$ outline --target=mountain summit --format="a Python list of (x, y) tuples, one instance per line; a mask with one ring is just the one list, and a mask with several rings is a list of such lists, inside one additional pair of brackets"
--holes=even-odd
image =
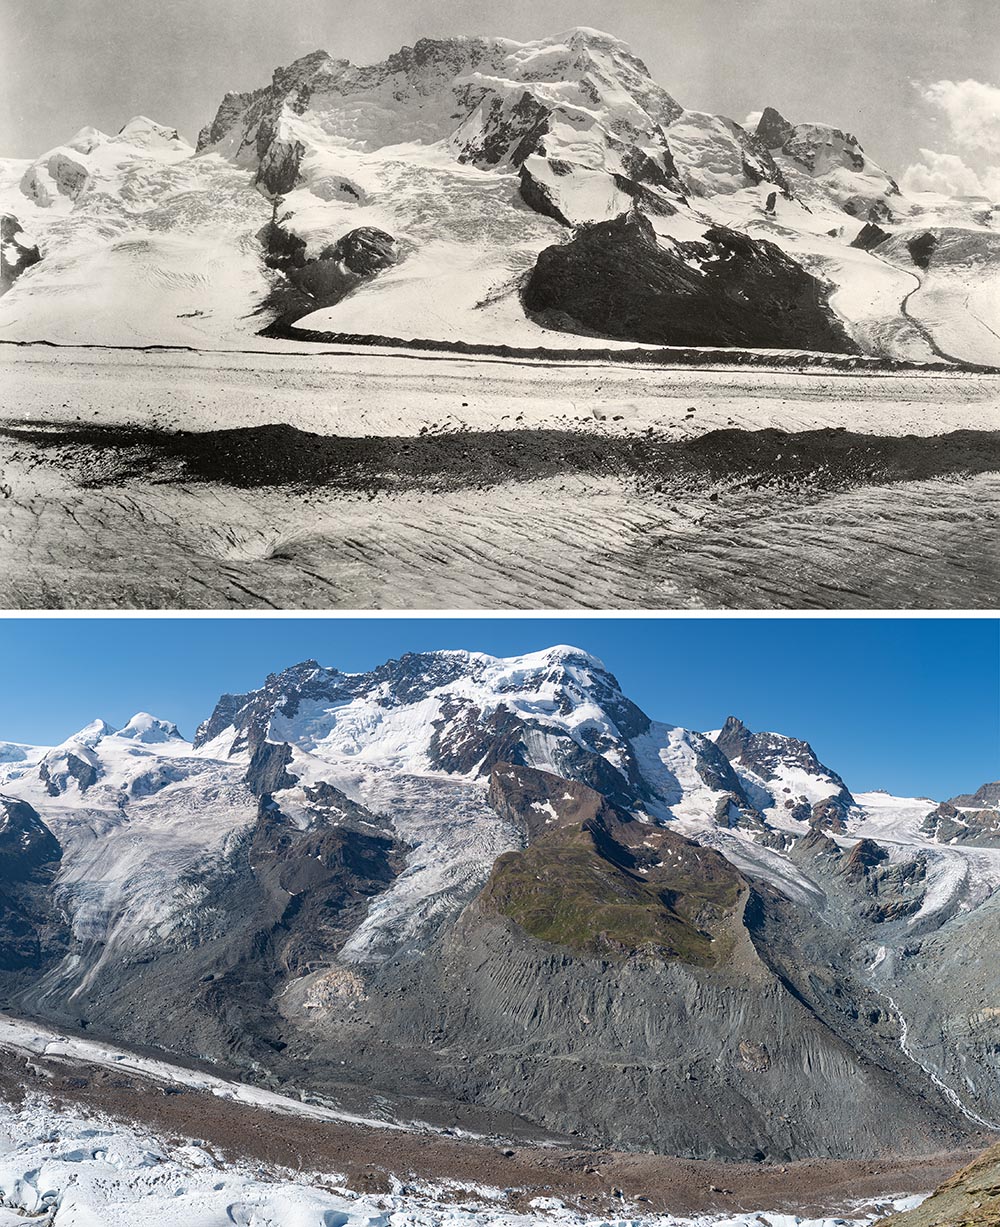
[[(597, 1143), (704, 1157), (878, 1156), (897, 1144), (902, 1121), (914, 1154), (936, 1152), (1000, 1110), (989, 1029), (969, 1022), (997, 987), (988, 952), (1000, 932), (1000, 835), (984, 814), (946, 803), (852, 792), (802, 739), (752, 730), (733, 716), (710, 735), (650, 719), (597, 657), (566, 645), (506, 658), (461, 650), (412, 653), (353, 674), (309, 660), (272, 674), (256, 690), (222, 696), (189, 744), (172, 723), (140, 712), (119, 732), (99, 720), (57, 747), (5, 746), (0, 758), (0, 927), (7, 925), (0, 985), (17, 1011), (240, 1068), (244, 1077), (352, 1097), (411, 1116), (464, 1104), (462, 1119), (488, 1132), (511, 1115)], [(964, 1027), (960, 1054), (939, 1040)], [(912, 1042), (926, 1054), (920, 1066), (907, 1055)]]
[(1000, 251), (989, 211), (969, 202), (908, 198), (852, 134), (833, 124), (793, 122), (768, 107), (752, 131), (728, 117), (688, 109), (651, 76), (639, 55), (612, 35), (581, 27), (527, 44), (496, 37), (424, 38), (377, 63), (360, 67), (319, 49), (279, 69), (258, 90), (227, 94), (192, 148), (168, 125), (138, 116), (112, 137), (89, 126), (33, 161), (0, 165), (5, 237), (0, 329), (9, 339), (245, 344), (255, 331), (295, 339), (322, 336), (590, 350), (636, 344), (858, 353), (915, 360), (1000, 361), (986, 296), (968, 297), (970, 270), (991, 270)]

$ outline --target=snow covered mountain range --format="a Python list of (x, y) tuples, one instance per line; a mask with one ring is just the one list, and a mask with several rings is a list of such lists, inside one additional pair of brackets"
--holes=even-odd
[(634, 51), (609, 34), (580, 27), (530, 44), (485, 37), (422, 39), (378, 64), (360, 68), (319, 50), (275, 71), (271, 84), (248, 93), (228, 93), (192, 148), (171, 127), (137, 116), (112, 137), (88, 127), (34, 161), (0, 161), (0, 202), (6, 221), (0, 337), (69, 342), (267, 346), (256, 334), (275, 326), (338, 334), (563, 348), (647, 344), (791, 348), (988, 364), (1000, 361), (996, 311), (998, 233), (992, 201), (906, 195), (852, 135), (828, 124), (790, 121), (768, 106), (752, 129), (724, 117), (688, 110), (653, 79)]
[(306, 662), (269, 677), (258, 691), (222, 697), (189, 743), (171, 722), (140, 713), (117, 731), (99, 719), (56, 747), (0, 744), (0, 990), (9, 1009), (236, 1068), (248, 1079), (362, 1097), (368, 1112), (385, 1103), (458, 1102), (617, 1145), (704, 1156), (878, 1155), (906, 1130), (914, 1153), (930, 1152), (1000, 1118), (994, 998), (1000, 867), (996, 784), (947, 802), (855, 792), (800, 739), (750, 730), (735, 718), (706, 735), (648, 719), (597, 659), (570, 647), (505, 660), (462, 651), (407, 655), (359, 675)]

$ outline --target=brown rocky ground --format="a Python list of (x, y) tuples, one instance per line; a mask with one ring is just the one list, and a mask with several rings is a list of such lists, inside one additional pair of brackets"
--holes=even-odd
[(972, 1162), (943, 1183), (925, 1203), (911, 1211), (882, 1220), (874, 1227), (996, 1227), (1000, 1222), (1000, 1145), (994, 1145)]
[[(647, 1213), (731, 1212), (762, 1207), (811, 1215), (840, 1212), (861, 1202), (878, 1206), (887, 1196), (926, 1191), (971, 1156), (965, 1151), (921, 1159), (856, 1162), (820, 1160), (783, 1165), (717, 1163), (580, 1148), (569, 1142), (525, 1144), (423, 1131), (410, 1132), (294, 1117), (226, 1100), (212, 1094), (86, 1063), (4, 1052), (0, 1061), (0, 1097), (17, 1105), (27, 1093), (44, 1095), (55, 1103), (137, 1123), (168, 1139), (194, 1139), (223, 1157), (254, 1161), (267, 1168), (341, 1172), (349, 1186), (364, 1193), (388, 1190), (392, 1178), (508, 1188), (510, 1208), (526, 1209), (534, 1196), (553, 1196), (596, 1215), (631, 1201)], [(988, 1217), (967, 1220), (976, 1227), (1000, 1221)], [(912, 1219), (912, 1227), (940, 1220)]]

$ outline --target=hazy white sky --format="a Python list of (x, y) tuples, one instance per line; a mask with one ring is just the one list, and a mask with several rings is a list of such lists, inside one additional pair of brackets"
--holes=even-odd
[(939, 166), (923, 158), (928, 174), (950, 166), (950, 174), (1000, 174), (1000, 73), (1000, 7), (995, 0), (619, 0), (506, 0), (502, 5), (479, 0), (0, 0), (0, 156), (34, 157), (88, 124), (115, 131), (136, 112), (176, 126), (192, 140), (227, 90), (253, 88), (268, 82), (272, 69), (318, 47), (360, 63), (375, 61), (424, 34), (491, 33), (527, 41), (577, 25), (597, 26), (626, 40), (682, 104), (738, 118), (771, 103), (793, 120), (820, 119), (855, 131), (871, 155), (899, 175), (927, 149), (947, 160)]

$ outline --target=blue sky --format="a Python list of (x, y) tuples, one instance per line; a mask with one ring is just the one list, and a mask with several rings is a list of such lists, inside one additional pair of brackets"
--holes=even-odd
[(602, 658), (630, 697), (652, 717), (698, 729), (716, 728), (732, 713), (754, 728), (782, 731), (809, 740), (824, 760), (858, 790), (879, 786), (904, 795), (949, 796), (1000, 776), (1000, 621), (967, 619), (587, 619), (237, 618), (0, 619), (0, 676), (4, 681), (0, 718), (0, 739), (52, 745), (99, 715), (119, 727), (138, 709), (175, 720), (188, 737), (222, 692), (241, 692), (259, 686), (267, 674), (309, 657), (347, 671), (365, 670), (407, 651), (465, 648), (501, 655), (519, 654), (561, 642), (576, 645)]

